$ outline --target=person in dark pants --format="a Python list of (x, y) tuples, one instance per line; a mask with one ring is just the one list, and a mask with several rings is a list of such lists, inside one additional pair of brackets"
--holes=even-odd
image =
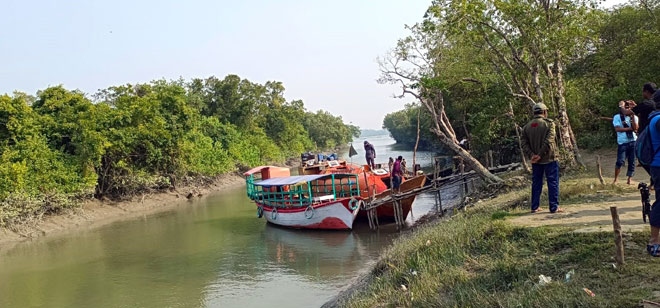
[[(627, 184), (631, 185), (631, 181), (635, 168), (635, 155), (634, 151), (637, 135), (636, 135), (638, 119), (634, 114), (630, 116), (626, 115), (622, 112), (621, 112), (613, 117), (613, 125), (616, 131), (618, 148), (617, 149), (617, 159), (615, 165), (615, 174), (613, 184), (617, 184), (618, 177), (625, 160), (628, 160), (627, 180)], [(630, 101), (626, 102), (621, 102), (619, 102), (619, 106), (623, 105), (624, 110), (630, 110)]]
[(398, 157), (395, 161), (392, 168), (392, 182), (393, 180), (392, 187), (393, 189), (398, 190), (402, 181), (403, 172), (401, 164), (403, 159), (402, 155)]
[(365, 156), (367, 164), (371, 169), (371, 170), (375, 169), (375, 163), (374, 161), (376, 157), (376, 152), (374, 146), (367, 141), (365, 140), (364, 142)]
[(544, 104), (538, 103), (533, 106), (534, 117), (523, 129), (522, 140), (523, 154), (530, 158), (530, 162), (532, 165), (532, 192), (531, 213), (543, 211), (539, 206), (543, 183), (543, 176), (545, 175), (548, 187), (549, 207), (551, 213), (563, 212), (563, 209), (559, 208), (559, 166), (556, 157), (556, 142), (554, 122), (547, 118), (548, 113), (547, 108)]
[[(639, 120), (638, 125), (638, 132), (642, 132), (646, 127), (648, 123), (648, 119), (650, 114), (655, 110), (655, 104), (653, 100), (654, 93), (657, 91), (657, 87), (655, 83), (649, 82), (643, 85), (642, 92), (643, 101), (639, 104), (637, 104), (633, 101), (629, 102), (631, 108), (627, 110), (622, 106), (619, 106), (621, 112), (628, 116), (637, 115)], [(645, 170), (650, 176), (650, 166), (641, 165)], [(654, 182), (651, 177), (651, 187), (654, 187)]]
[(660, 151), (658, 151), (660, 148), (660, 116), (655, 116), (660, 114), (660, 91), (656, 91), (653, 97), (657, 110), (649, 115), (650, 120), (648, 123), (649, 127), (649, 131), (653, 146), (653, 150), (657, 153), (650, 165), (650, 173), (655, 186), (656, 199), (652, 207), (649, 217), (651, 228), (651, 236), (647, 245), (647, 251), (651, 256), (660, 257), (660, 202), (659, 198), (660, 190)]

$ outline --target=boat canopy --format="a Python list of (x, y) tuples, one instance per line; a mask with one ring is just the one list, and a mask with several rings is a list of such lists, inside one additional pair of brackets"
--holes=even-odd
[(298, 176), (280, 177), (267, 179), (253, 184), (259, 186), (267, 187), (280, 186), (301, 184), (320, 179), (325, 178), (331, 178), (333, 175), (301, 175), (303, 176)]

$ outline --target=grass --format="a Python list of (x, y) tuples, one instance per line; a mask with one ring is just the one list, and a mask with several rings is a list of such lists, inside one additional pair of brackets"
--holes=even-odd
[[(505, 217), (519, 214), (522, 210), (511, 209), (513, 205), (522, 205), (528, 197), (528, 188), (506, 193), (460, 213), (449, 220), (432, 223), (398, 239), (373, 269), (368, 284), (355, 293), (342, 304), (348, 307), (637, 307), (642, 299), (658, 299), (653, 291), (659, 291), (660, 261), (648, 256), (645, 251), (647, 234), (635, 233), (625, 239), (627, 264), (613, 268), (614, 242), (612, 232), (590, 233), (574, 233), (566, 227), (545, 227), (535, 228), (515, 226), (508, 222)], [(610, 197), (631, 189), (593, 183), (594, 179), (577, 176), (561, 182), (562, 200), (576, 202)], [(552, 277), (552, 282), (546, 285), (538, 285), (540, 274)], [(586, 287), (596, 294), (592, 298), (582, 289)], [(571, 270), (575, 272), (567, 282), (564, 276)]]

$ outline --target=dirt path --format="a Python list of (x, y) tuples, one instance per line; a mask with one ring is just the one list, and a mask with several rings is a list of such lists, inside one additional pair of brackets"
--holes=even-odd
[[(605, 149), (592, 152), (585, 152), (583, 156), (585, 163), (589, 168), (594, 170), (593, 174), (595, 177), (596, 163), (597, 154), (601, 156), (602, 164), (602, 171), (606, 183), (612, 183), (614, 175), (614, 169), (617, 155), (615, 147), (611, 149)], [(649, 182), (649, 176), (641, 166), (636, 166), (633, 178), (633, 182)], [(618, 182), (620, 184), (625, 184), (627, 178), (626, 176), (627, 165), (623, 165)]]
[(559, 226), (575, 228), (575, 232), (589, 232), (612, 231), (612, 221), (610, 211), (610, 206), (617, 206), (623, 232), (632, 232), (647, 231), (649, 227), (643, 221), (641, 215), (641, 202), (639, 194), (629, 193), (617, 198), (604, 202), (581, 203), (564, 206), (565, 212), (554, 214), (549, 213), (546, 206), (545, 212), (532, 214), (528, 213), (509, 219), (509, 221), (517, 225), (534, 227), (543, 226)]
[[(562, 226), (575, 228), (575, 232), (588, 232), (611, 231), (613, 227), (610, 211), (610, 206), (617, 206), (622, 226), (623, 232), (646, 231), (650, 228), (643, 222), (641, 212), (641, 198), (639, 193), (627, 193), (620, 196), (610, 198), (602, 202), (586, 202), (574, 204), (560, 205), (565, 211), (564, 213), (552, 214), (548, 213), (547, 205), (542, 205), (546, 212), (532, 214), (527, 213), (508, 219), (514, 224), (533, 227), (544, 226)], [(602, 162), (602, 168), (604, 179), (607, 184), (612, 183), (614, 174), (614, 166), (616, 159), (616, 149), (607, 149), (594, 152), (588, 152), (584, 154), (585, 162), (595, 177), (596, 173), (596, 156), (600, 154)], [(649, 182), (649, 176), (644, 169), (638, 166), (633, 177), (634, 189), (639, 182)], [(617, 185), (625, 186), (626, 179), (625, 175), (626, 169), (624, 165)], [(652, 192), (651, 203), (654, 199)]]

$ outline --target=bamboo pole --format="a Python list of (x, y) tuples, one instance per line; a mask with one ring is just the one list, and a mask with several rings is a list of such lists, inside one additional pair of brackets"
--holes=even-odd
[(616, 252), (615, 258), (618, 265), (621, 265), (625, 263), (624, 254), (624, 250), (622, 234), (620, 222), (617, 207), (610, 207), (611, 214), (613, 222), (613, 226), (615, 238), (615, 242)]
[(463, 185), (461, 185), (461, 206), (464, 207), (465, 205), (465, 198), (467, 191), (467, 183), (464, 174), (464, 164), (462, 159), (461, 158), (459, 168), (462, 179)]
[(600, 155), (597, 155), (597, 167), (598, 177), (601, 184), (602, 185), (604, 185), (605, 184), (604, 179), (602, 174), (601, 159)]
[(442, 205), (441, 193), (439, 187), (438, 179), (439, 175), (438, 161), (438, 157), (434, 157), (434, 166), (433, 187), (436, 197), (435, 201), (436, 203), (436, 212), (440, 212), (440, 216), (444, 216), (444, 213)]
[(416, 155), (418, 147), (420, 136), (420, 121), (421, 105), (418, 109), (417, 120), (417, 125), (416, 140), (413, 153), (413, 162), (412, 166), (413, 170), (413, 174), (415, 172), (416, 160)]

